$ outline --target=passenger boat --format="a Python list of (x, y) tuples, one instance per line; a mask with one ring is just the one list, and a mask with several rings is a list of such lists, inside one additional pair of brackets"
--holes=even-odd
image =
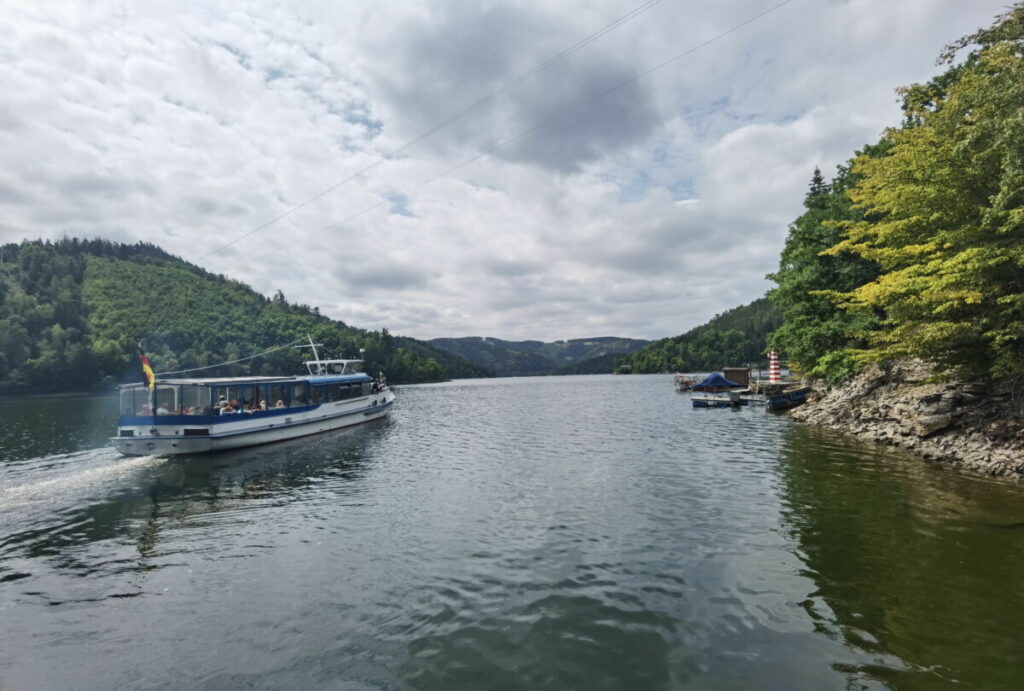
[(124, 455), (158, 455), (202, 453), (284, 440), (350, 426), (384, 417), (394, 404), (395, 395), (382, 376), (377, 381), (364, 372), (362, 359), (319, 359), (314, 348), (314, 360), (306, 361), (307, 375), (286, 377), (257, 377), (160, 379), (151, 390), (146, 384), (120, 386), (120, 414), (117, 425), (117, 436), (111, 439), (115, 449)]

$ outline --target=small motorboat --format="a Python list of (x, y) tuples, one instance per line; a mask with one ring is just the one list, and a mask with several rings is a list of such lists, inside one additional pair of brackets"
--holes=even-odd
[(766, 408), (769, 410), (783, 410), (798, 406), (806, 402), (811, 392), (811, 387), (803, 387), (768, 396), (766, 400)]
[(692, 397), (692, 404), (694, 408), (728, 408), (748, 405), (748, 401), (742, 398), (739, 391), (729, 391), (731, 392), (696, 395)]

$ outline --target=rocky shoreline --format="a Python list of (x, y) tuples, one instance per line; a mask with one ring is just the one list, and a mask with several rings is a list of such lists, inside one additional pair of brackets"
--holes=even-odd
[(791, 414), (795, 419), (851, 433), (865, 439), (912, 449), (927, 459), (1024, 482), (1024, 394), (1012, 391), (1009, 384), (995, 385), (953, 381), (938, 383), (930, 382), (930, 369), (921, 362), (898, 362), (868, 368), (846, 384), (831, 389), (815, 387), (815, 393), (806, 405), (793, 410)]

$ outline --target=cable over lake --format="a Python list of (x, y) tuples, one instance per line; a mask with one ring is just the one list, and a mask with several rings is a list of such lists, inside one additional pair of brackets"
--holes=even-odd
[(799, 424), (759, 408), (696, 410), (666, 375), (475, 380), (399, 388), (397, 406), (388, 418), (347, 430), (207, 456), (126, 458), (106, 446), (118, 411), (114, 397), (6, 399), (0, 405), (0, 685), (5, 689), (185, 688), (362, 689), (1019, 689), (1024, 675), (1024, 487), (925, 463), (914, 455)]

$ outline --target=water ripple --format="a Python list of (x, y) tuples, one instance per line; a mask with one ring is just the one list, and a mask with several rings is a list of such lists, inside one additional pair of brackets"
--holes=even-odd
[(90, 442), (106, 433), (107, 419), (32, 454), (21, 433), (5, 440), (9, 460), (0, 464), (0, 613), (0, 681), (14, 688), (195, 687), (482, 689), (697, 688), (1016, 688), (1022, 625), (1004, 613), (1023, 607), (1022, 594), (999, 584), (1013, 583), (1024, 553), (1017, 530), (1024, 491), (928, 466), (911, 456), (798, 425), (762, 410), (694, 410), (666, 376), (478, 380), (400, 389), (396, 412), (381, 424), (214, 456), (124, 459)]

